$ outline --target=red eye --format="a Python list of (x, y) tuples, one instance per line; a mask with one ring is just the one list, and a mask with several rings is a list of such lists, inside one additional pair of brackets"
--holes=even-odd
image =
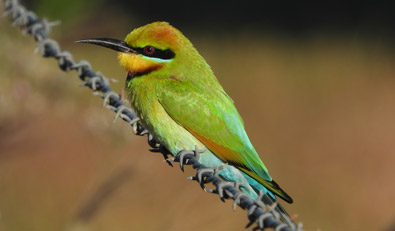
[(143, 48), (145, 49), (144, 50), (145, 54), (148, 54), (149, 55), (154, 53), (155, 49), (153, 46), (147, 46)]

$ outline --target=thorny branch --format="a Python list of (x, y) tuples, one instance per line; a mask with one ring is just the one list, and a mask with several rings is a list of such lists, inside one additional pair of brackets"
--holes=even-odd
[[(92, 70), (89, 62), (84, 60), (78, 61), (74, 61), (70, 52), (61, 50), (57, 42), (47, 36), (53, 26), (57, 24), (37, 17), (35, 13), (26, 9), (16, 0), (3, 0), (5, 13), (12, 22), (14, 26), (21, 28), (23, 32), (31, 35), (37, 43), (37, 47), (42, 57), (52, 57), (58, 60), (59, 68), (64, 71), (75, 70), (82, 81), (81, 86), (85, 86), (91, 89), (94, 95), (101, 97), (103, 100), (103, 106), (115, 112), (115, 119), (120, 118), (128, 123), (132, 128), (135, 134), (148, 137), (148, 143), (153, 148), (149, 151), (162, 153), (170, 165), (174, 162), (179, 162), (181, 169), (183, 170), (184, 165), (191, 165), (196, 171), (196, 175), (188, 178), (197, 181), (206, 192), (218, 194), (221, 200), (229, 199), (233, 199), (233, 210), (237, 205), (243, 209), (248, 211), (248, 216), (249, 222), (247, 228), (255, 224), (254, 230), (263, 230), (268, 228), (272, 228), (277, 231), (302, 231), (302, 224), (297, 225), (286, 216), (281, 216), (281, 214), (275, 210), (275, 205), (267, 205), (262, 202), (262, 193), (254, 200), (239, 190), (239, 183), (225, 181), (218, 176), (218, 169), (213, 168), (209, 168), (199, 163), (198, 156), (201, 150), (182, 151), (174, 158), (168, 159), (167, 156), (171, 154), (162, 144), (158, 143), (148, 131), (142, 126), (133, 110), (122, 103), (120, 95), (112, 90), (109, 86), (110, 82), (108, 78), (103, 75)], [(212, 183), (216, 189), (206, 189), (205, 184)]]

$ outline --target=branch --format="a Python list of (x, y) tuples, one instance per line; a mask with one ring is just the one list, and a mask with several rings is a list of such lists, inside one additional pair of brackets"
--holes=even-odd
[[(103, 106), (115, 112), (115, 119), (120, 118), (129, 124), (136, 135), (144, 136), (148, 136), (148, 142), (152, 149), (149, 151), (162, 153), (170, 165), (174, 162), (178, 162), (182, 170), (185, 165), (191, 165), (196, 171), (196, 175), (188, 178), (197, 181), (206, 192), (218, 194), (221, 200), (229, 199), (233, 199), (233, 210), (237, 205), (243, 209), (248, 211), (248, 216), (249, 222), (246, 227), (256, 224), (253, 230), (272, 228), (278, 231), (302, 231), (302, 224), (297, 225), (287, 217), (275, 210), (276, 205), (267, 205), (262, 202), (263, 193), (261, 192), (257, 199), (253, 199), (239, 190), (240, 183), (225, 181), (218, 176), (218, 169), (213, 168), (209, 168), (198, 162), (198, 155), (201, 150), (188, 151), (186, 150), (181, 152), (172, 159), (168, 159), (167, 156), (172, 154), (161, 144), (156, 141), (141, 124), (138, 118), (132, 109), (123, 104), (120, 95), (111, 89), (109, 79), (103, 75), (92, 70), (90, 63), (84, 60), (76, 62), (68, 51), (63, 51), (55, 40), (48, 37), (51, 27), (57, 24), (37, 17), (35, 13), (27, 10), (15, 0), (3, 0), (5, 12), (14, 25), (20, 28), (24, 32), (32, 36), (37, 43), (37, 48), (42, 57), (50, 57), (55, 58), (58, 62), (59, 68), (63, 71), (76, 71), (82, 82), (81, 86), (89, 87), (95, 95), (103, 98)], [(204, 185), (211, 182), (215, 187), (215, 189), (206, 189)]]

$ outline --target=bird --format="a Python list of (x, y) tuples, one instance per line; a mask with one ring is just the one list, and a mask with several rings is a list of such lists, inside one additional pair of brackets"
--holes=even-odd
[[(219, 171), (219, 175), (226, 180), (231, 181), (242, 182), (241, 190), (253, 198), (257, 198), (259, 193), (264, 193), (266, 202), (272, 204), (277, 202), (278, 197), (289, 203), (293, 203), (293, 199), (273, 180), (257, 152), (250, 141), (245, 129), (244, 123), (231, 98), (225, 91), (215, 76), (211, 68), (186, 36), (180, 31), (167, 22), (154, 22), (135, 29), (126, 36), (125, 41), (111, 38), (93, 38), (79, 40), (75, 42), (98, 45), (117, 51), (119, 63), (127, 72), (125, 86), (131, 105), (145, 128), (170, 152), (175, 155), (184, 150), (195, 150), (195, 147), (206, 150), (199, 157), (199, 162), (207, 166), (215, 168), (226, 165)], [(286, 213), (281, 206), (280, 210)]]

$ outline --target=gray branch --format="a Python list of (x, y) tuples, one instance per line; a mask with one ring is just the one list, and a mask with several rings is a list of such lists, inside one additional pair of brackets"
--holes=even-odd
[[(272, 228), (277, 231), (302, 231), (302, 223), (297, 225), (287, 217), (275, 210), (275, 205), (267, 205), (262, 202), (262, 193), (254, 200), (239, 190), (239, 183), (225, 181), (219, 177), (217, 169), (213, 168), (209, 168), (199, 163), (198, 158), (199, 150), (188, 151), (186, 150), (181, 152), (173, 158), (169, 159), (167, 156), (172, 154), (161, 144), (156, 141), (153, 137), (142, 125), (132, 109), (123, 104), (119, 94), (113, 91), (110, 87), (110, 82), (108, 78), (103, 75), (92, 70), (90, 63), (84, 60), (75, 62), (70, 52), (62, 50), (56, 41), (48, 37), (51, 27), (57, 24), (37, 17), (35, 13), (26, 9), (16, 0), (3, 0), (5, 12), (5, 15), (12, 21), (13, 25), (19, 27), (24, 32), (32, 36), (37, 43), (37, 47), (42, 57), (51, 57), (57, 59), (59, 68), (64, 71), (76, 71), (82, 82), (81, 86), (89, 87), (95, 95), (103, 98), (103, 106), (115, 112), (115, 119), (120, 118), (128, 123), (132, 128), (135, 134), (148, 137), (148, 142), (152, 149), (149, 151), (161, 153), (172, 167), (172, 162), (178, 162), (182, 170), (185, 165), (191, 165), (196, 171), (196, 175), (188, 178), (191, 180), (197, 181), (206, 192), (218, 194), (221, 200), (229, 199), (233, 199), (233, 208), (235, 209), (237, 205), (243, 209), (248, 211), (248, 215), (249, 222), (246, 227), (247, 228), (254, 225), (253, 230), (264, 230), (268, 228)], [(206, 189), (205, 184), (212, 183), (216, 189)]]

